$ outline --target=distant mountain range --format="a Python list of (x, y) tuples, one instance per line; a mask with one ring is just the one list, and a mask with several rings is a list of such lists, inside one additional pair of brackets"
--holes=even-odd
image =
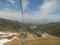
[(7, 27), (8, 29), (6, 30), (11, 29), (11, 30), (14, 29), (16, 31), (21, 30), (22, 27), (23, 31), (27, 31), (33, 33), (40, 31), (41, 32), (46, 32), (50, 34), (51, 35), (57, 36), (60, 37), (60, 22), (56, 22), (47, 24), (41, 25), (34, 25), (37, 27), (34, 29), (32, 28), (31, 30), (30, 26), (35, 26), (31, 24), (24, 24), (20, 22), (8, 20), (0, 18), (0, 29), (2, 32), (1, 27), (4, 29), (6, 29), (3, 27)]
[[(17, 30), (21, 30), (22, 27), (24, 30), (25, 30), (29, 28), (29, 25), (28, 24), (24, 24), (20, 22), (8, 20), (0, 18), (0, 27), (5, 27)], [(31, 24), (30, 23), (30, 25), (31, 25)]]
[(15, 28), (21, 28), (19, 27), (23, 24), (22, 23), (14, 21), (4, 19), (0, 18), (0, 26), (4, 27)]
[(52, 23), (46, 24), (40, 27), (40, 29), (42, 32), (46, 32), (50, 34), (51, 35), (57, 36), (60, 37), (60, 22), (56, 22)]

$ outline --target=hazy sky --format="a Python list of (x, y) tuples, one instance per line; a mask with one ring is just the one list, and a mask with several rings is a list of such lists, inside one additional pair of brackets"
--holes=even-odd
[[(24, 21), (27, 23), (46, 23), (53, 22), (60, 21), (60, 0), (22, 0), (23, 7), (24, 13)], [(0, 0), (0, 17), (3, 18), (11, 20), (22, 21), (21, 11), (20, 4), (19, 0)]]

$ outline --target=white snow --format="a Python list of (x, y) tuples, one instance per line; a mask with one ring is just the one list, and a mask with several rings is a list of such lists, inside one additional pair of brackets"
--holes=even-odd
[(7, 32), (0, 32), (0, 34), (8, 34), (13, 35), (18, 33)]
[(10, 39), (1, 39), (0, 41), (0, 45), (3, 45), (8, 42), (12, 41), (12, 39), (8, 40)]
[[(6, 32), (0, 32), (0, 35), (3, 35), (1, 36), (0, 37), (7, 37), (18, 34), (18, 33)], [(4, 45), (4, 44), (13, 40), (14, 39), (19, 39), (16, 37), (11, 38), (13, 39), (1, 39), (0, 41), (0, 45)]]
[(2, 32), (0, 32), (0, 34), (6, 34), (8, 33)]
[(18, 33), (6, 32), (0, 32), (0, 36), (1, 35), (0, 37), (8, 37), (11, 36), (19, 34)]

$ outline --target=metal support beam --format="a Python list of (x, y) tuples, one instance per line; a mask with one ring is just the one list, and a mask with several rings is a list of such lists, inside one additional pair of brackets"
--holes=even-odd
[[(23, 26), (24, 24), (24, 20), (23, 11), (22, 0), (20, 0), (20, 5), (21, 9), (22, 19), (22, 23), (23, 23), (22, 27), (25, 27)], [(21, 29), (20, 38), (20, 45), (23, 45), (22, 38), (23, 28)]]

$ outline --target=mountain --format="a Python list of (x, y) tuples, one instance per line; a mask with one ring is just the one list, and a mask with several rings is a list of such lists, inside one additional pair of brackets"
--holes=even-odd
[[(1, 28), (5, 31), (5, 28), (8, 29), (6, 28), (13, 29), (16, 31), (17, 30), (21, 30), (22, 27), (25, 32), (25, 30), (29, 31), (29, 27), (31, 24), (30, 25), (21, 23), (22, 22), (13, 21), (5, 19), (0, 18), (0, 31), (2, 31)], [(3, 28), (4, 26), (4, 30)]]
[(60, 37), (60, 22), (56, 22), (47, 24), (44, 25), (39, 27), (40, 31), (50, 33), (48, 34)]
[[(28, 24), (24, 23), (24, 24), (20, 22), (8, 20), (0, 18), (0, 31), (7, 31), (5, 30), (10, 31), (16, 31), (21, 30), (22, 27), (23, 31), (27, 31), (33, 33), (41, 31), (39, 32), (45, 32), (51, 35), (60, 37), (60, 22), (48, 23), (50, 24), (38, 25)], [(30, 26), (34, 26), (32, 27), (36, 26), (36, 28), (30, 28)]]

